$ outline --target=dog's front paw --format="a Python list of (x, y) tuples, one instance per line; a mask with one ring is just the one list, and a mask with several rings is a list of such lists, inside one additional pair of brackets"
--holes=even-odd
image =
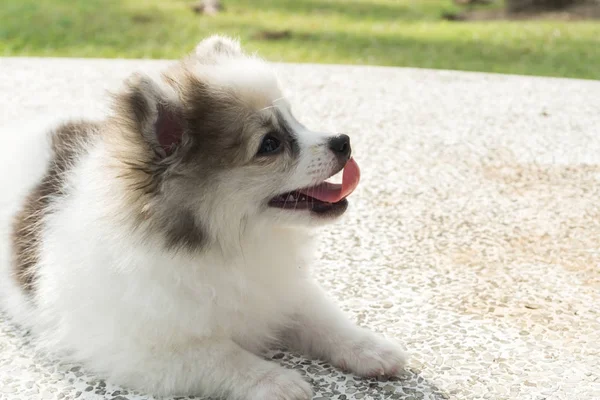
[(250, 390), (248, 394), (248, 400), (308, 400), (312, 399), (312, 391), (311, 387), (302, 377), (299, 373), (279, 367), (277, 367), (259, 379)]
[(404, 369), (408, 356), (401, 350), (399, 346), (392, 342), (366, 331), (362, 331), (356, 338), (343, 342), (336, 352), (337, 356), (332, 360), (334, 364), (343, 370), (350, 371), (358, 375), (370, 377), (381, 376), (394, 376), (400, 373)]

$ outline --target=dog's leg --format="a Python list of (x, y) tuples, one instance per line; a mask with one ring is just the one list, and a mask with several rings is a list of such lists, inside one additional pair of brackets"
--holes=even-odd
[(311, 290), (307, 290), (296, 319), (297, 324), (289, 333), (287, 338), (291, 347), (317, 358), (323, 359), (344, 370), (348, 370), (361, 376), (396, 375), (405, 367), (407, 357), (398, 345), (353, 324), (325, 295), (320, 288), (315, 286)]
[(182, 395), (199, 394), (213, 397), (222, 397), (233, 400), (308, 400), (312, 398), (311, 386), (295, 371), (286, 369), (272, 362), (267, 361), (240, 347), (231, 340), (202, 340), (188, 346), (171, 346), (168, 351), (154, 349), (150, 351), (138, 348), (134, 357), (123, 357), (113, 373), (113, 379), (125, 385), (134, 386), (158, 395)]

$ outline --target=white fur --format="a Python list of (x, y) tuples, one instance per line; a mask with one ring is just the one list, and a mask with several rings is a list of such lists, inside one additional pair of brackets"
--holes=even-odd
[[(11, 222), (28, 192), (44, 172), (48, 143), (39, 136), (19, 136), (15, 144), (6, 144), (12, 135), (2, 132), (4, 147), (16, 150), (15, 157), (4, 157), (0, 168), (2, 193), (0, 199), (0, 265), (3, 306), (18, 322), (34, 330), (41, 346), (77, 361), (117, 383), (156, 394), (187, 394), (200, 393), (237, 399), (310, 399), (311, 389), (298, 373), (283, 368), (260, 357), (261, 351), (274, 342), (281, 341), (310, 355), (323, 358), (361, 375), (395, 374), (404, 366), (404, 356), (397, 346), (353, 325), (325, 296), (309, 275), (312, 233), (305, 229), (255, 221), (248, 232), (226, 231), (239, 237), (239, 251), (225, 256), (220, 248), (212, 248), (195, 257), (166, 251), (159, 243), (140, 234), (125, 234), (132, 218), (124, 212), (124, 189), (115, 177), (110, 158), (101, 140), (95, 143), (92, 151), (79, 162), (67, 178), (66, 185), (72, 189), (44, 222), (37, 286), (33, 301), (23, 293), (11, 276), (9, 235)], [(328, 157), (324, 143), (328, 135), (313, 133), (289, 119), (300, 134), (303, 159), (289, 189), (324, 178), (305, 172), (314, 164)], [(260, 92), (262, 79), (233, 80), (237, 84), (252, 85), (252, 93)], [(220, 80), (232, 79), (234, 72), (228, 68)], [(277, 91), (271, 90), (263, 96), (273, 99)]]

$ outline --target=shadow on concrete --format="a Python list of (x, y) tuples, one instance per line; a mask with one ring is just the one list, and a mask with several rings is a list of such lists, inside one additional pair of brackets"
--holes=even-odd
[(277, 362), (287, 368), (297, 370), (313, 385), (314, 399), (349, 399), (347, 400), (366, 398), (375, 400), (384, 399), (406, 400), (427, 399), (436, 400), (449, 399), (449, 395), (442, 389), (437, 387), (434, 383), (423, 377), (420, 372), (414, 369), (409, 369), (399, 377), (385, 378), (363, 378), (343, 372), (326, 362), (306, 359), (300, 355), (284, 351), (270, 353), (270, 359)]

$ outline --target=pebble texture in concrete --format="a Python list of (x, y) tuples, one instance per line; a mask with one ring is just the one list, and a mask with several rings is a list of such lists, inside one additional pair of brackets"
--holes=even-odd
[[(274, 350), (269, 356), (291, 368), (301, 369), (314, 386), (316, 399), (556, 399), (583, 400), (600, 399), (600, 82), (405, 69), (302, 65), (280, 65), (279, 70), (298, 116), (310, 126), (350, 133), (363, 178), (343, 221), (324, 230), (315, 276), (356, 322), (400, 341), (412, 355), (409, 369), (403, 377), (388, 381), (361, 379), (342, 373), (325, 364)], [(121, 79), (134, 70), (156, 71), (168, 63), (159, 61), (0, 59), (0, 124), (70, 110), (74, 115), (101, 113), (106, 107), (105, 89), (116, 89)], [(153, 397), (127, 391), (86, 373), (79, 365), (62, 365), (33, 349), (27, 335), (0, 314), (0, 399), (98, 399), (139, 400)]]

